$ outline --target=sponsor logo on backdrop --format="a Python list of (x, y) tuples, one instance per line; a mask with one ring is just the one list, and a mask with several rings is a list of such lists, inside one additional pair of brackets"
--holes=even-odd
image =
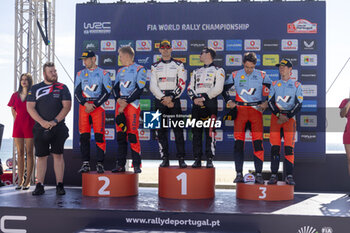
[(83, 50), (88, 50), (97, 51), (99, 48), (99, 44), (97, 40), (86, 40), (88, 41), (83, 41)]
[(257, 56), (257, 62), (256, 66), (260, 66), (261, 64), (261, 55), (260, 54), (256, 54)]
[(287, 33), (317, 33), (317, 23), (312, 23), (309, 21), (305, 19), (299, 19), (292, 23), (288, 23), (287, 26)]
[(136, 63), (147, 67), (147, 66), (151, 65), (153, 61), (152, 58), (152, 57), (144, 55), (138, 55), (135, 59)]
[(259, 39), (254, 39), (256, 40), (250, 39), (246, 40), (244, 40), (244, 47), (246, 51), (260, 51), (261, 49), (261, 40)]
[[(170, 132), (170, 139), (171, 141), (175, 141), (175, 135), (173, 129), (171, 129)], [(187, 137), (187, 132), (185, 128), (183, 131), (184, 140), (186, 141)]]
[(180, 99), (181, 110), (183, 111), (187, 111), (187, 100), (185, 99)]
[(92, 34), (110, 34), (111, 32), (111, 22), (84, 22), (83, 25), (84, 29), (84, 33), (85, 35)]
[(177, 56), (175, 57), (174, 58), (174, 59), (180, 61), (184, 64), (188, 63), (187, 62), (187, 57), (183, 56), (179, 57), (181, 56)]
[(317, 136), (316, 132), (301, 132), (300, 135), (300, 141), (303, 142), (317, 142)]
[(115, 79), (116, 74), (116, 70), (110, 69), (106, 69), (106, 70), (108, 73), (112, 81), (116, 80)]
[(151, 139), (150, 129), (149, 131), (149, 129), (138, 129), (139, 135), (139, 140), (142, 141), (147, 141)]
[(200, 55), (197, 55), (193, 54), (189, 56), (190, 62), (189, 61), (190, 66), (202, 66), (205, 64), (201, 62), (200, 59)]
[(100, 65), (102, 66), (115, 67), (116, 65), (116, 55), (107, 55), (103, 54), (105, 55), (101, 55), (100, 61)]
[(214, 49), (216, 51), (224, 51), (224, 40), (208, 40), (208, 47), (210, 47)]
[(279, 55), (277, 54), (264, 54), (263, 57), (263, 66), (274, 66), (279, 63)]
[(317, 127), (317, 115), (301, 115), (300, 118), (300, 126), (303, 127)]
[(190, 42), (189, 49), (190, 47), (190, 51), (200, 52), (204, 48), (206, 43), (205, 40), (191, 40)]
[(215, 140), (218, 141), (223, 141), (223, 131), (221, 130), (216, 130), (215, 135)]
[(226, 51), (242, 51), (243, 49), (243, 41), (241, 40), (226, 40)]
[(124, 47), (129, 46), (135, 49), (135, 42), (132, 40), (119, 40), (118, 43), (118, 48), (120, 48)]
[(149, 99), (140, 99), (140, 107), (141, 111), (150, 111), (151, 107), (151, 100)]
[(214, 59), (215, 66), (216, 65), (220, 67), (224, 66), (224, 58), (222, 54), (217, 54), (215, 58)]
[(110, 125), (115, 126), (115, 118), (114, 113), (110, 114), (106, 113), (105, 116), (105, 123), (106, 125)]
[(291, 72), (290, 77), (291, 75), (291, 79), (297, 81), (298, 79), (298, 70), (294, 69), (292, 69)]
[(242, 55), (238, 54), (227, 54), (226, 57), (226, 66), (241, 66), (242, 64)]
[(263, 115), (263, 126), (266, 127), (270, 127), (271, 123), (271, 115)]
[(317, 85), (302, 85), (302, 92), (304, 97), (313, 97), (317, 96)]
[(153, 62), (157, 62), (161, 60), (161, 54), (157, 54), (153, 55)]
[(282, 39), (282, 43), (281, 50), (284, 51), (297, 51), (298, 49), (298, 40), (296, 39)]
[(152, 51), (152, 41), (150, 40), (136, 40), (136, 51)]
[(298, 66), (299, 62), (298, 64), (299, 59), (298, 61), (298, 55), (294, 54), (283, 54), (281, 55), (281, 59), (283, 58), (288, 59), (292, 62), (293, 66), (293, 67)]
[(173, 51), (187, 51), (188, 49), (188, 44), (187, 40), (172, 40), (172, 47)]
[(113, 128), (106, 128), (105, 131), (105, 139), (108, 140), (114, 140), (115, 138), (115, 129)]
[(218, 99), (220, 100), (217, 100), (218, 106), (218, 111), (223, 111), (224, 107), (224, 103), (222, 99)]
[(114, 111), (115, 109), (115, 100), (113, 99), (108, 99), (103, 105), (104, 109), (107, 111)]
[(279, 80), (279, 71), (275, 69), (274, 70), (270, 69), (265, 69), (267, 70), (264, 70), (269, 77), (272, 81), (276, 81)]
[(322, 227), (321, 232), (322, 233), (333, 233), (333, 228), (331, 227)]
[(301, 43), (302, 45), (302, 50), (307, 51), (311, 51), (316, 50), (316, 40), (310, 39), (312, 40), (306, 39), (304, 41), (303, 39)]
[(315, 54), (301, 54), (301, 66), (317, 66), (317, 55)]
[(155, 51), (159, 51), (158, 50), (160, 46), (160, 42), (162, 41), (158, 40), (154, 40), (154, 47), (153, 47)]
[(317, 77), (317, 71), (313, 69), (311, 70), (301, 70), (300, 78), (302, 82), (307, 81), (313, 82), (316, 81)]
[(116, 40), (102, 40), (101, 43), (101, 51), (105, 51), (108, 52), (108, 51), (112, 52), (116, 51)]
[(304, 100), (302, 105), (301, 112), (317, 112), (317, 100)]
[(280, 46), (279, 41), (280, 40), (263, 40), (263, 49), (266, 51), (278, 51)]

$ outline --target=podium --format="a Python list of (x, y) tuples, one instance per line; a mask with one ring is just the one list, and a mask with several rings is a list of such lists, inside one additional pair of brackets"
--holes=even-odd
[(293, 200), (294, 198), (294, 186), (292, 185), (288, 185), (284, 182), (280, 181), (275, 184), (276, 185), (272, 185), (262, 184), (237, 183), (236, 190), (236, 196), (238, 199), (253, 200), (276, 201)]
[(159, 197), (167, 198), (172, 199), (207, 199), (214, 198), (215, 194), (215, 168), (194, 168), (190, 167), (186, 168), (180, 168), (177, 166), (172, 166), (168, 167), (159, 167), (159, 182), (158, 191)]
[(99, 174), (95, 171), (94, 172), (84, 173), (82, 175), (82, 193), (84, 196), (103, 197), (121, 197), (134, 196), (138, 195), (138, 175), (132, 172), (114, 173), (107, 171), (105, 173)]

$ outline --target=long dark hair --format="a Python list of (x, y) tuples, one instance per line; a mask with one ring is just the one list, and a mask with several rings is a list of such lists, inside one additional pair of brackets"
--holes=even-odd
[(22, 79), (24, 76), (27, 77), (28, 85), (28, 92), (31, 88), (33, 83), (32, 76), (30, 73), (23, 73), (20, 77), (18, 90), (18, 94), (21, 94), (23, 90), (23, 88), (21, 84)]

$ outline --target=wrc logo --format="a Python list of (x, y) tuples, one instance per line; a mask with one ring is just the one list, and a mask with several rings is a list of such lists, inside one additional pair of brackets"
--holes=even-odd
[(288, 101), (292, 98), (290, 96), (286, 96), (282, 97), (283, 96), (278, 96), (276, 102), (278, 102), (280, 100), (285, 103), (290, 102)]
[(256, 90), (256, 88), (251, 88), (247, 91), (246, 89), (242, 89), (241, 93), (239, 94), (242, 95), (245, 93), (248, 95), (254, 95)]

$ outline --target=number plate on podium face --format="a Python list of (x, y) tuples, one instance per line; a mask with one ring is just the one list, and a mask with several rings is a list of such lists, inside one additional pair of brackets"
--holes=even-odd
[(133, 196), (138, 195), (138, 175), (131, 172), (116, 173), (112, 173), (109, 171), (104, 172), (106, 173), (100, 174), (95, 172), (83, 173), (82, 176), (82, 192), (84, 196), (107, 197), (120, 197)]
[(278, 183), (274, 185), (258, 184), (253, 184), (237, 183), (236, 190), (236, 194), (237, 198), (241, 199), (250, 200), (254, 200), (275, 201), (292, 200), (294, 197), (294, 186), (290, 185), (288, 185), (284, 182), (278, 182)]
[(214, 198), (215, 194), (215, 168), (185, 168), (183, 169), (176, 166), (171, 166), (169, 167), (165, 167), (159, 168), (159, 196), (164, 198), (177, 199), (205, 199)]

